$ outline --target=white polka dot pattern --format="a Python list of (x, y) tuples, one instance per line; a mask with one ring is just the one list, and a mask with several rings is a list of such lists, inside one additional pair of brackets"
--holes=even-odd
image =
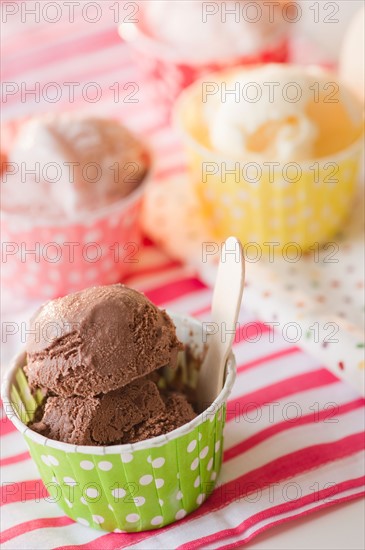
[[(123, 243), (134, 243), (138, 246), (141, 241), (141, 235), (139, 225), (136, 221), (140, 206), (140, 199), (127, 203), (112, 218), (107, 214), (97, 219), (90, 219), (90, 228), (82, 223), (71, 223), (65, 226), (63, 232), (52, 222), (42, 227), (28, 227), (3, 221), (1, 225), (2, 239), (7, 242), (25, 243), (26, 250), (38, 250), (37, 261), (22, 261), (22, 248), (7, 257), (6, 267), (1, 275), (7, 288), (14, 288), (14, 277), (17, 282), (17, 300), (46, 299), (58, 297), (94, 284), (106, 284), (120, 281), (129, 273), (134, 264), (123, 260)], [(120, 261), (115, 261), (116, 253), (113, 243), (121, 243)]]

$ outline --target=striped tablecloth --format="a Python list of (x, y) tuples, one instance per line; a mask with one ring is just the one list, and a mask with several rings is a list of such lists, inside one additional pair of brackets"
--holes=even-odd
[[(85, 548), (89, 549), (138, 548), (234, 548), (272, 526), (325, 507), (364, 495), (364, 400), (353, 390), (340, 381), (316, 360), (257, 320), (249, 311), (242, 310), (234, 348), (238, 365), (238, 376), (228, 406), (223, 467), (215, 493), (196, 512), (177, 523), (160, 530), (134, 534), (101, 533), (75, 523), (64, 515), (57, 505), (47, 502), (47, 495), (22, 438), (7, 419), (1, 422), (2, 548), (9, 549)], [(110, 2), (99, 3), (103, 15), (97, 24), (84, 21), (75, 6), (75, 22), (70, 24), (65, 12), (57, 24), (34, 23), (29, 16), (27, 24), (21, 21), (21, 2), (1, 3), (20, 7), (17, 14), (8, 16), (2, 53), (7, 56), (2, 77), (9, 87), (2, 100), (5, 118), (30, 115), (47, 110), (73, 110), (120, 116), (133, 129), (147, 138), (157, 154), (157, 179), (167, 177), (181, 166), (182, 158), (175, 137), (164, 123), (152, 87), (137, 76), (127, 50), (118, 37)], [(169, 260), (150, 243), (146, 241), (137, 272), (126, 282), (142, 290), (157, 304), (172, 310), (191, 314), (203, 320), (209, 320), (210, 291), (191, 270)], [(129, 82), (138, 82), (139, 103), (126, 103), (123, 86)], [(64, 95), (53, 104), (45, 100), (48, 82), (58, 82)], [(93, 90), (89, 83), (96, 83), (103, 89), (99, 102), (91, 103), (86, 99), (85, 89)], [(70, 82), (76, 82), (74, 102), (70, 102), (67, 90)], [(40, 102), (28, 92), (32, 89), (41, 90)]]

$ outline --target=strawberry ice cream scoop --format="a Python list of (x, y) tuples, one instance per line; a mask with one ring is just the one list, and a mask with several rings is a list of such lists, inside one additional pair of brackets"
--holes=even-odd
[(194, 62), (205, 62), (221, 60), (244, 56), (252, 56), (277, 44), (285, 39), (288, 24), (283, 15), (282, 2), (276, 2), (275, 12), (271, 13), (268, 3), (257, 3), (256, 8), (251, 1), (244, 0), (237, 2), (232, 1), (222, 2), (212, 2), (176, 0), (169, 2), (162, 0), (154, 0), (140, 3), (139, 15), (146, 33), (163, 43), (170, 46), (172, 52), (180, 58)]
[(2, 208), (6, 211), (46, 217), (58, 217), (71, 216), (78, 212), (94, 210), (104, 207), (130, 194), (144, 178), (148, 168), (148, 157), (144, 148), (132, 133), (115, 120), (65, 114), (35, 118), (23, 124), (8, 155), (8, 172), (2, 175)]

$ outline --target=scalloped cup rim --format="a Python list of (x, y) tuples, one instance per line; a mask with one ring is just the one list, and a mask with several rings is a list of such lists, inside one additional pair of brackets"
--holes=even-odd
[[(103, 207), (92, 210), (83, 211), (74, 215), (65, 217), (59, 220), (46, 217), (40, 217), (35, 221), (30, 216), (29, 220), (29, 224), (33, 227), (40, 225), (52, 226), (53, 228), (60, 227), (69, 226), (80, 223), (90, 224), (93, 220), (106, 217), (116, 211), (120, 213), (123, 210), (128, 208), (131, 204), (136, 203), (143, 197), (145, 189), (151, 177), (151, 166), (147, 173), (134, 190), (126, 196)], [(21, 219), (23, 223), (28, 221), (22, 213), (15, 212), (11, 212), (1, 209), (1, 217), (5, 220), (16, 220), (17, 218)]]

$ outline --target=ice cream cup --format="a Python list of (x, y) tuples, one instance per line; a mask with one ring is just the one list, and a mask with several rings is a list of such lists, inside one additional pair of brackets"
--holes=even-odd
[[(352, 143), (333, 154), (309, 160), (290, 163), (273, 163), (264, 158), (252, 160), (234, 159), (210, 149), (208, 143), (207, 121), (203, 122), (202, 82), (219, 83), (228, 80), (236, 74), (234, 69), (210, 75), (196, 82), (183, 92), (176, 103), (174, 113), (174, 121), (183, 138), (188, 160), (189, 169), (202, 214), (214, 236), (221, 241), (234, 233), (243, 243), (256, 245), (258, 255), (270, 251), (269, 242), (281, 249), (296, 245), (298, 253), (307, 251), (311, 246), (329, 241), (341, 228), (349, 213), (361, 169), (363, 154), (363, 127)], [(353, 112), (358, 122), (363, 120), (363, 107), (350, 91), (341, 85), (351, 99)], [(317, 77), (328, 83), (329, 77), (320, 76), (320, 70)]]
[[(221, 466), (223, 449), (223, 430), (225, 422), (226, 403), (235, 379), (235, 360), (232, 353), (227, 362), (225, 381), (223, 389), (211, 406), (189, 423), (165, 435), (136, 443), (104, 447), (88, 446), (77, 446), (48, 439), (26, 427), (42, 398), (41, 393), (31, 394), (23, 369), (26, 357), (24, 351), (16, 357), (3, 382), (2, 395), (6, 414), (23, 435), (49, 494), (48, 500), (58, 503), (66, 515), (82, 524), (106, 531), (123, 532), (135, 532), (159, 528), (181, 519), (199, 507), (214, 489)], [(179, 315), (172, 315), (180, 340), (190, 344), (190, 349), (195, 349), (198, 355), (203, 352), (205, 329), (197, 320)]]
[(119, 25), (119, 33), (122, 39), (129, 45), (137, 66), (139, 66), (141, 72), (151, 83), (158, 102), (161, 106), (166, 108), (166, 113), (169, 114), (174, 101), (182, 90), (196, 80), (208, 73), (230, 67), (261, 63), (278, 62), (286, 62), (288, 57), (288, 42), (286, 38), (282, 38), (270, 48), (260, 51), (253, 55), (245, 55), (233, 56), (228, 59), (203, 62), (195, 62), (189, 59), (184, 59), (176, 55), (168, 44), (159, 41), (145, 32), (140, 22), (132, 22), (128, 21)]
[[(26, 301), (30, 299), (42, 300), (55, 298), (91, 286), (109, 284), (122, 281), (131, 271), (139, 261), (139, 251), (142, 238), (139, 217), (145, 188), (150, 178), (151, 168), (146, 177), (128, 196), (95, 211), (77, 213), (72, 217), (59, 220), (27, 218), (19, 214), (1, 211), (2, 257), (2, 281), (5, 288), (18, 299)], [(21, 121), (4, 124), (4, 140), (15, 133)]]

